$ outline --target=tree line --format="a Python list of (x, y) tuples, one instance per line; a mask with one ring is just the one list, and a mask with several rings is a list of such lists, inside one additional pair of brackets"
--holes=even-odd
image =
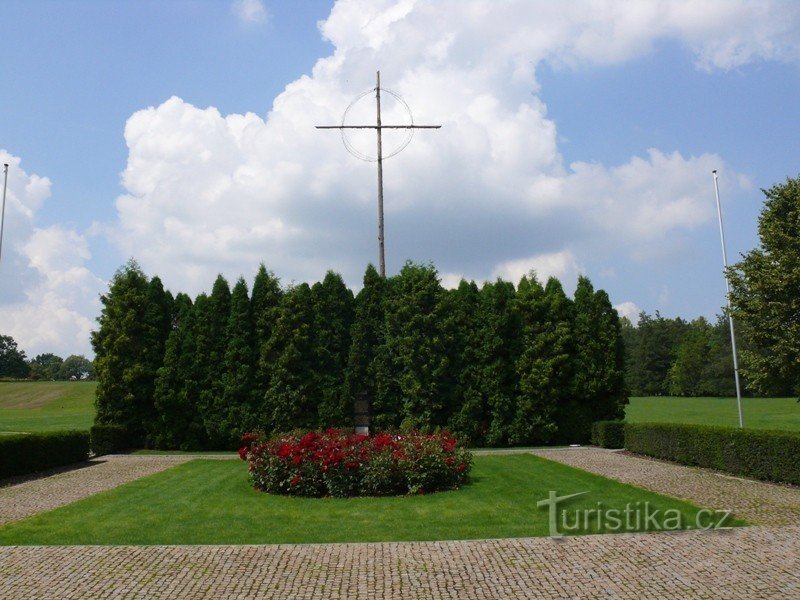
[(19, 349), (17, 343), (12, 336), (0, 335), (0, 377), (17, 379), (50, 380), (91, 379), (95, 376), (92, 362), (82, 355), (71, 355), (64, 359), (52, 353), (40, 354), (29, 360), (24, 350)]
[(139, 443), (187, 450), (234, 447), (242, 433), (259, 428), (267, 433), (302, 428), (352, 426), (355, 399), (364, 397), (371, 403), (373, 428), (384, 430), (448, 428), (471, 444), (494, 446), (586, 442), (594, 420), (621, 418), (626, 401), (621, 323), (605, 292), (595, 291), (589, 279), (582, 277), (572, 300), (555, 278), (540, 283), (533, 273), (517, 285), (500, 280), (479, 286), (465, 280), (454, 290), (443, 289), (434, 266), (407, 263), (395, 277), (382, 278), (371, 265), (366, 271), (361, 291), (355, 296), (337, 273), (329, 272), (321, 282), (284, 287), (262, 264), (250, 292), (243, 278), (231, 288), (223, 276), (217, 277), (210, 294), (171, 296), (158, 277), (148, 278), (132, 260), (113, 276), (93, 337), (98, 381), (96, 422), (123, 425)]
[[(769, 397), (800, 395), (800, 178), (787, 178), (786, 182), (764, 190), (765, 201), (758, 223), (760, 244), (728, 269), (731, 291), (731, 306), (736, 328), (737, 348), (744, 394)], [(667, 319), (656, 312), (655, 317), (641, 312), (636, 328), (626, 319), (622, 319), (626, 351), (626, 383), (632, 395), (731, 396), (736, 394), (728, 317), (720, 314), (713, 324), (701, 317), (689, 323), (681, 318)]]

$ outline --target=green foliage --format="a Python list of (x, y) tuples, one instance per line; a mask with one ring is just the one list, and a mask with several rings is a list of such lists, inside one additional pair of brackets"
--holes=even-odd
[(89, 379), (93, 379), (95, 375), (93, 363), (82, 355), (69, 355), (61, 364), (58, 373), (58, 379), (63, 380), (72, 380), (73, 378), (77, 380)]
[(624, 415), (624, 408), (628, 401), (625, 385), (624, 350), (620, 321), (606, 293), (601, 290), (596, 292), (587, 277), (579, 277), (574, 301), (575, 313), (573, 332), (575, 342), (574, 357), (575, 372), (571, 396), (559, 405), (556, 419), (559, 425), (558, 440), (562, 443), (584, 443), (589, 440), (591, 423), (599, 419), (621, 419)]
[(556, 421), (559, 405), (568, 402), (574, 370), (574, 339), (572, 329), (575, 308), (556, 279), (550, 277), (545, 288), (536, 280), (535, 273), (521, 279), (515, 304), (522, 320), (522, 351), (516, 366), (519, 377), (519, 390), (513, 419), (509, 429), (509, 444), (517, 445), (547, 444), (553, 440), (558, 430)]
[(312, 428), (317, 427), (317, 399), (314, 395), (313, 381), (315, 376), (313, 365), (315, 355), (313, 329), (315, 323), (312, 292), (308, 284), (304, 283), (287, 291), (282, 298), (279, 315), (266, 349), (267, 354), (274, 357), (270, 385), (266, 392), (261, 421), (267, 431), (285, 432), (299, 427)]
[(353, 294), (346, 286), (340, 275), (329, 271), (322, 282), (314, 284), (311, 290), (314, 319), (314, 361), (313, 394), (317, 399), (318, 425), (329, 427), (340, 427), (352, 424), (353, 414), (353, 405), (344, 393), (345, 375), (351, 341), (351, 327), (354, 319)]
[(156, 373), (163, 360), (164, 348), (170, 325), (171, 301), (157, 277), (150, 281), (132, 259), (113, 276), (108, 294), (101, 296), (102, 310), (98, 319), (99, 329), (92, 334), (92, 343), (96, 356), (95, 365), (99, 383), (96, 398), (96, 424), (116, 424), (124, 426), (139, 445), (145, 443), (145, 433), (155, 418), (153, 399)]
[(89, 434), (90, 440), (89, 444), (92, 452), (97, 456), (115, 453), (133, 448), (133, 443), (129, 433), (123, 426), (110, 424), (96, 424), (90, 428)]
[(4, 335), (0, 335), (0, 377), (19, 378), (26, 378), (31, 370), (26, 360), (26, 356), (24, 351), (18, 350), (16, 341), (10, 336)]
[(591, 424), (591, 444), (604, 448), (617, 449), (624, 447), (625, 431), (625, 422), (621, 421), (597, 421)]
[(625, 402), (622, 368), (621, 326), (607, 296), (582, 278), (574, 303), (554, 278), (544, 287), (533, 277), (523, 279), (517, 292), (510, 282), (486, 283), (481, 290), (472, 282), (462, 281), (456, 290), (443, 290), (435, 267), (408, 262), (396, 276), (382, 279), (371, 265), (365, 273), (364, 286), (356, 300), (339, 275), (329, 272), (322, 282), (281, 290), (278, 280), (261, 264), (250, 299), (244, 279), (240, 279), (232, 292), (220, 274), (209, 297), (201, 293), (194, 302), (183, 293), (173, 299), (157, 278), (149, 280), (132, 261), (118, 272), (104, 301), (105, 308), (93, 339), (98, 356), (98, 423), (123, 426), (135, 445), (154, 443), (157, 448), (190, 450), (231, 448), (245, 431), (284, 432), (299, 428), (352, 426), (355, 399), (366, 398), (371, 406), (373, 429), (434, 432), (447, 427), (466, 443), (492, 446), (586, 441), (591, 421), (618, 417)]
[(45, 353), (38, 355), (29, 362), (30, 370), (30, 378), (37, 380), (55, 380), (59, 379), (61, 365), (65, 361), (60, 357), (51, 353)]
[(172, 328), (167, 341), (163, 366), (157, 372), (154, 401), (157, 414), (153, 427), (153, 435), (155, 447), (188, 450), (202, 449), (205, 433), (198, 411), (199, 392), (195, 377), (196, 340), (195, 335), (196, 321), (195, 308), (189, 296), (180, 292), (175, 298), (173, 311)]
[(214, 282), (211, 294), (206, 301), (196, 300), (196, 327), (195, 332), (196, 348), (193, 372), (197, 383), (198, 399), (197, 404), (209, 446), (215, 448), (225, 448), (231, 443), (220, 423), (227, 419), (227, 408), (224, 401), (225, 356), (227, 348), (226, 334), (231, 310), (231, 293), (227, 280), (220, 274)]
[(22, 475), (87, 460), (89, 452), (89, 433), (85, 431), (69, 430), (65, 431), (9, 435), (0, 436), (0, 478)]
[(683, 464), (710, 468), (742, 476), (777, 482), (800, 484), (800, 433), (767, 431), (696, 425), (640, 423), (634, 424), (625, 425), (625, 448), (630, 451)]
[(226, 447), (235, 448), (242, 434), (258, 425), (255, 415), (253, 383), (256, 363), (256, 352), (253, 320), (247, 286), (243, 279), (239, 279), (233, 290), (231, 297), (231, 309), (225, 336), (227, 340), (224, 362), (222, 405), (219, 410), (216, 428), (220, 448)]
[(261, 263), (254, 281), (251, 302), (251, 308), (255, 337), (256, 362), (253, 389), (255, 415), (260, 415), (264, 413), (264, 398), (271, 381), (272, 367), (275, 357), (269, 354), (269, 342), (271, 338), (280, 313), (280, 306), (283, 293), (278, 279)]
[(682, 318), (670, 319), (662, 317), (657, 310), (654, 317), (642, 312), (639, 317), (638, 325), (636, 329), (637, 341), (629, 350), (628, 357), (630, 371), (628, 379), (632, 395), (665, 395), (669, 393), (669, 371), (676, 357), (678, 347), (689, 330), (689, 326)]
[(390, 283), (386, 314), (386, 344), (388, 376), (396, 382), (398, 395), (394, 398), (383, 398), (382, 408), (391, 416), (394, 425), (426, 430), (445, 424), (447, 420), (446, 391), (444, 386), (448, 372), (447, 345), (442, 326), (445, 308), (444, 291), (439, 282), (438, 273), (432, 265), (418, 265), (408, 261)]
[(382, 429), (395, 424), (396, 419), (389, 416), (385, 406), (394, 406), (385, 400), (392, 398), (389, 382), (388, 356), (385, 341), (385, 305), (387, 289), (387, 282), (378, 273), (372, 264), (367, 267), (363, 280), (363, 288), (354, 300), (354, 318), (351, 330), (351, 341), (348, 354), (342, 400), (345, 406), (353, 407), (357, 398), (366, 398), (373, 407), (375, 414), (375, 424)]
[(734, 318), (745, 324), (750, 347), (742, 350), (742, 369), (753, 388), (763, 394), (775, 393), (776, 388), (798, 395), (800, 391), (800, 286), (800, 178), (787, 178), (786, 182), (763, 191), (766, 199), (758, 222), (760, 246), (744, 255), (742, 260), (728, 270), (731, 286), (731, 300)]

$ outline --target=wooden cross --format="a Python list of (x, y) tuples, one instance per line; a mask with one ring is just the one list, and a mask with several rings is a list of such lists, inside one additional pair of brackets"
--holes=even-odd
[(379, 254), (379, 270), (381, 277), (385, 277), (384, 232), (383, 183), (383, 170), (382, 129), (439, 129), (442, 125), (416, 125), (412, 123), (407, 125), (383, 125), (381, 119), (381, 96), (380, 71), (377, 71), (377, 83), (375, 88), (377, 109), (377, 119), (375, 125), (347, 125), (343, 124), (330, 126), (316, 126), (317, 129), (337, 129), (341, 130), (352, 129), (375, 129), (377, 136), (378, 195), (378, 232)]

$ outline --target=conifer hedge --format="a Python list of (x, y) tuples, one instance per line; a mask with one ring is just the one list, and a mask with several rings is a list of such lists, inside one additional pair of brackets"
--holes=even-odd
[(169, 294), (157, 277), (148, 278), (132, 260), (113, 277), (92, 339), (97, 358), (97, 423), (124, 426), (134, 445), (187, 450), (235, 448), (242, 433), (260, 429), (267, 434), (292, 430), (352, 426), (355, 398), (369, 399), (375, 429), (432, 431), (447, 428), (468, 444), (492, 446), (588, 442), (592, 422), (621, 418), (626, 402), (620, 321), (606, 294), (581, 276), (573, 300), (554, 277), (541, 283), (532, 273), (516, 285), (499, 279), (481, 286), (463, 280), (456, 290), (444, 289), (435, 267), (408, 262), (395, 277), (381, 278), (372, 266), (367, 267), (361, 291), (355, 296), (337, 273), (329, 272), (321, 282), (284, 287), (262, 264), (250, 292), (243, 278), (233, 288), (219, 275), (209, 295)]

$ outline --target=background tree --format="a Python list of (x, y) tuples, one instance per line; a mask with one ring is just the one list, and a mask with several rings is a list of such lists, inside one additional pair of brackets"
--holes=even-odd
[(70, 355), (62, 362), (58, 371), (58, 379), (65, 380), (69, 380), (73, 378), (78, 379), (91, 379), (95, 376), (93, 363), (82, 355)]
[(657, 310), (653, 318), (644, 312), (640, 313), (637, 329), (637, 339), (634, 350), (630, 357), (629, 383), (633, 396), (669, 395), (669, 371), (676, 356), (677, 350), (689, 328), (687, 323), (681, 318), (670, 319), (662, 317)]
[(59, 379), (59, 371), (61, 366), (64, 361), (61, 357), (51, 353), (46, 353), (38, 355), (29, 362), (30, 370), (30, 374), (32, 378), (42, 380), (55, 380)]
[(758, 221), (760, 246), (746, 254), (740, 262), (732, 266), (728, 272), (731, 284), (731, 300), (734, 318), (746, 325), (749, 333), (749, 347), (742, 351), (742, 369), (753, 387), (761, 393), (767, 393), (776, 386), (800, 395), (800, 178), (787, 178), (786, 182), (763, 191), (765, 195), (765, 204)]
[(16, 341), (10, 336), (0, 335), (0, 377), (24, 378), (28, 376), (30, 368), (26, 360), (25, 352), (18, 349)]

